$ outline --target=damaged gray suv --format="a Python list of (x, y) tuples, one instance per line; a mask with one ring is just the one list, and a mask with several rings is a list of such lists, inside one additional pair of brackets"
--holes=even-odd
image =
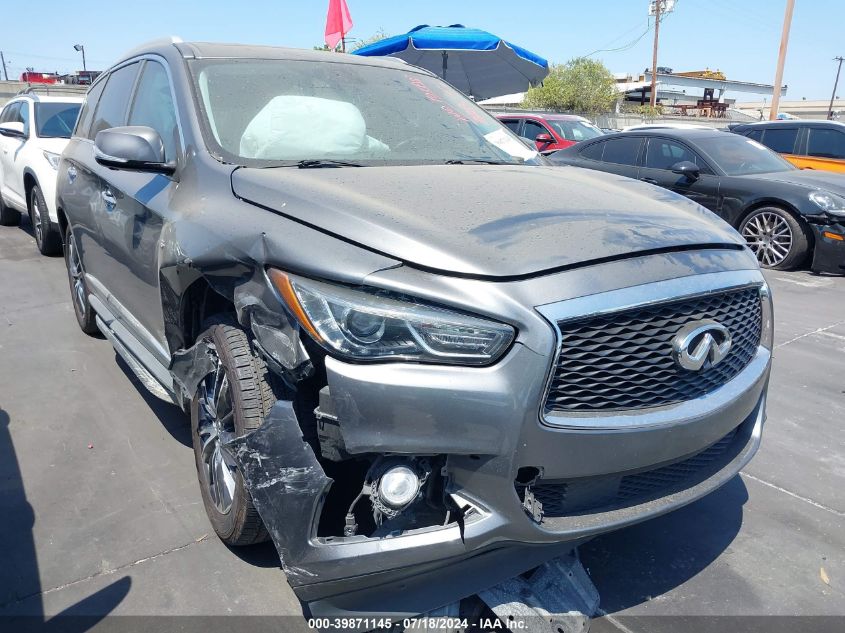
[(673, 193), (609, 174), (550, 165), (494, 119), (437, 77), (396, 60), (297, 50), (166, 41), (135, 50), (94, 82), (59, 168), (57, 198), (73, 305), (82, 330), (103, 333), (151, 392), (189, 411), (201, 496), (215, 532), (228, 545), (244, 545), (272, 538), (292, 588), (314, 613), (423, 613), (527, 570), (597, 535), (681, 507), (727, 482), (749, 461), (760, 443), (772, 346), (772, 311), (769, 293), (754, 256), (736, 232), (704, 208)]

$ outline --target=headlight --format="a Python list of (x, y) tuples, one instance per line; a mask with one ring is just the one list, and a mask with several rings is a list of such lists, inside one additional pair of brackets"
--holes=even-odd
[(321, 345), (329, 351), (354, 360), (399, 360), (454, 364), (483, 365), (492, 363), (507, 349), (514, 337), (515, 331), (511, 326), (421, 303), (406, 297), (400, 297), (384, 291), (351, 288), (293, 276), (271, 267), (268, 276), (284, 302), (306, 331)]
[(845, 216), (845, 199), (837, 195), (821, 191), (814, 191), (809, 194), (809, 200), (822, 210), (828, 213), (839, 216)]
[(61, 156), (62, 155), (47, 151), (43, 151), (43, 154), (54, 170), (58, 170), (58, 169)]

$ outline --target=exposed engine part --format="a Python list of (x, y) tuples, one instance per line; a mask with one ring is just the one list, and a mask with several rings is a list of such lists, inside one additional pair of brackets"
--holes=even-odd
[(348, 459), (350, 455), (346, 450), (334, 404), (329, 387), (325, 386), (319, 391), (319, 405), (314, 411), (317, 423), (317, 435), (319, 442), (321, 455), (325, 459), (337, 462)]

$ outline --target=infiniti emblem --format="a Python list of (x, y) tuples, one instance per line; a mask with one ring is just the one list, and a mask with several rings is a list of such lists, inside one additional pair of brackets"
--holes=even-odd
[(672, 352), (674, 360), (680, 367), (692, 371), (698, 371), (707, 366), (715, 366), (727, 356), (732, 344), (730, 332), (727, 328), (713, 320), (701, 320), (686, 325), (676, 334), (672, 341)]

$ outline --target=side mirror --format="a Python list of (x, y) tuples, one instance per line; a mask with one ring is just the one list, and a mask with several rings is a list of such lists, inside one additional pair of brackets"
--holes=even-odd
[(143, 126), (125, 126), (107, 129), (98, 132), (95, 138), (95, 160), (100, 164), (109, 168), (170, 174), (175, 171), (175, 163), (165, 161), (164, 148), (163, 143), (159, 135), (154, 129)]
[(677, 174), (682, 175), (691, 180), (697, 180), (700, 175), (700, 167), (691, 161), (681, 161), (672, 165), (670, 168), (672, 172)]
[(8, 122), (0, 124), (0, 132), (3, 136), (21, 138), (26, 138), (24, 124), (20, 122)]
[(551, 135), (547, 133), (540, 133), (535, 138), (535, 142), (539, 144), (551, 144), (555, 142)]

